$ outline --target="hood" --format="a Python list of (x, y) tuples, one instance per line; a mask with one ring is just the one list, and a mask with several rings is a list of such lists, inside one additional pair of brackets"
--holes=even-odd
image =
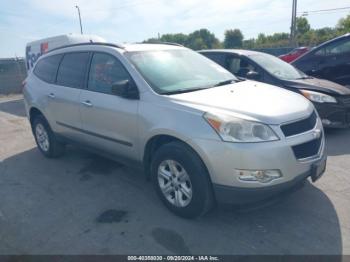
[(302, 89), (306, 89), (314, 91), (318, 91), (329, 94), (338, 95), (350, 95), (350, 89), (348, 88), (333, 82), (326, 80), (315, 78), (307, 78), (309, 79), (287, 80), (283, 81), (284, 86), (293, 88)]
[(257, 121), (269, 124), (280, 124), (284, 122), (296, 120), (310, 115), (314, 107), (308, 100), (301, 95), (281, 88), (258, 82), (248, 80), (228, 85), (193, 92), (174, 95), (170, 96), (173, 102), (192, 107), (203, 112), (221, 112), (249, 120)]

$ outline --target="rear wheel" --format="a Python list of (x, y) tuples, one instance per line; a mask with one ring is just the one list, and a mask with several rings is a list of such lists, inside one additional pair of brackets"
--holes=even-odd
[(172, 142), (162, 146), (157, 150), (152, 159), (151, 170), (152, 180), (158, 194), (163, 202), (171, 211), (180, 216), (187, 218), (192, 218), (200, 216), (204, 214), (210, 210), (213, 204), (213, 196), (210, 179), (206, 169), (202, 161), (196, 153), (188, 146), (180, 142)]
[(39, 116), (36, 116), (32, 123), (32, 128), (33, 132), (37, 145), (39, 149), (43, 154), (45, 156), (49, 158), (52, 158), (61, 156), (64, 152), (65, 147), (64, 144), (60, 143), (55, 136), (46, 120), (42, 115), (37, 115)]

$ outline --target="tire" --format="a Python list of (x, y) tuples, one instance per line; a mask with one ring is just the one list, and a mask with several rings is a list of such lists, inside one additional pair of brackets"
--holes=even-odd
[(153, 184), (158, 194), (162, 201), (168, 209), (177, 215), (186, 218), (193, 218), (201, 216), (208, 212), (212, 207), (214, 202), (212, 186), (206, 167), (198, 155), (190, 147), (183, 143), (179, 142), (172, 142), (162, 146), (157, 150), (152, 158), (151, 167), (151, 176)]
[(32, 129), (35, 140), (40, 151), (45, 157), (50, 158), (55, 158), (60, 156), (64, 154), (65, 146), (65, 145), (59, 142), (52, 131), (48, 123), (44, 117), (45, 116), (39, 115), (37, 116), (36, 116), (32, 123)]

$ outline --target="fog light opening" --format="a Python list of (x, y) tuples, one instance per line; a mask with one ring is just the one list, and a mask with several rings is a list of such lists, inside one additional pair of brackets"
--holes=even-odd
[(241, 181), (248, 182), (253, 182), (268, 183), (283, 176), (279, 170), (236, 170), (238, 175), (238, 179)]

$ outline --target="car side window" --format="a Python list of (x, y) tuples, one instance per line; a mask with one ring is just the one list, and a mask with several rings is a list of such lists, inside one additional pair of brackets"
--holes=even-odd
[(61, 53), (60, 55), (55, 55), (43, 58), (44, 59), (39, 60), (37, 64), (34, 69), (34, 74), (40, 79), (44, 81), (49, 83), (53, 83), (55, 80), (58, 67), (62, 57)]
[(78, 52), (76, 53), (66, 53), (63, 58), (58, 70), (57, 79), (57, 84), (60, 85), (75, 88), (83, 88), (86, 70), (89, 60), (90, 54), (87, 52)]
[(95, 53), (93, 56), (90, 69), (88, 84), (88, 90), (101, 93), (112, 94), (112, 85), (116, 82), (126, 80), (131, 80), (129, 74), (119, 60), (118, 60), (113, 56), (108, 54), (102, 53)]
[(238, 57), (232, 56), (228, 56), (226, 59), (226, 65), (225, 67), (232, 73), (240, 77), (246, 78), (248, 72), (253, 71), (257, 71), (256, 67), (254, 66), (245, 59)]
[(231, 56), (227, 56), (226, 59), (225, 64), (225, 68), (229, 70), (232, 73), (236, 75), (238, 74), (240, 67), (240, 65), (241, 59), (237, 57)]
[(315, 52), (315, 55), (319, 56), (336, 55), (347, 53), (350, 53), (350, 39), (344, 39), (346, 40), (336, 42), (328, 45), (322, 48)]
[(215, 62), (224, 67), (225, 65), (225, 56), (224, 54), (216, 53), (209, 53), (205, 52), (201, 54), (203, 55)]

